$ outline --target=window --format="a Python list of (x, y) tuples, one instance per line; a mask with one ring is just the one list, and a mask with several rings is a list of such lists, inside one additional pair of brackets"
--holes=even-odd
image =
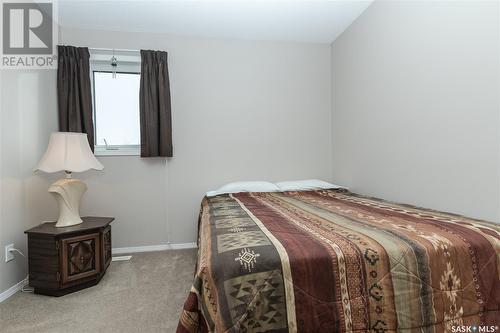
[(94, 119), (95, 143), (95, 155), (140, 155), (139, 95), (140, 77), (140, 58), (139, 54), (121, 53), (113, 55), (117, 58), (116, 74), (113, 74), (113, 69), (111, 65), (112, 51), (91, 51), (91, 65)]
[(127, 146), (140, 146), (139, 118), (139, 92), (140, 74), (132, 73), (117, 73), (114, 79), (111, 72), (93, 71), (94, 81), (95, 139), (96, 147), (109, 148), (117, 148)]

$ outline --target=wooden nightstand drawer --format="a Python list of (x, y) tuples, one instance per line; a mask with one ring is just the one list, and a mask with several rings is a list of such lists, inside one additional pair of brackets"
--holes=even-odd
[(101, 271), (101, 263), (100, 265), (101, 254), (99, 233), (92, 234), (68, 238), (62, 239), (61, 242), (61, 247), (62, 269), (61, 276), (63, 284), (76, 280), (99, 274)]

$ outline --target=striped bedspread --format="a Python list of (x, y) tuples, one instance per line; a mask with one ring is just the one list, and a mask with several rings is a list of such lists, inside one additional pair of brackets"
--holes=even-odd
[(321, 191), (228, 194), (204, 199), (200, 215), (198, 260), (194, 283), (182, 312), (177, 332), (459, 332), (471, 325), (472, 332), (500, 332), (495, 326), (500, 326), (500, 225), (360, 196), (344, 190), (319, 190)]

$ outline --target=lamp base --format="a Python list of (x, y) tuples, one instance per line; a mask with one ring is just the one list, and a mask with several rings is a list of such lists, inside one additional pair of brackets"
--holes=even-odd
[(60, 179), (51, 185), (48, 190), (55, 198), (58, 204), (59, 210), (59, 217), (55, 226), (58, 227), (66, 227), (79, 224), (83, 222), (79, 214), (80, 201), (87, 188), (86, 184), (80, 180), (71, 178), (67, 178), (65, 179)]

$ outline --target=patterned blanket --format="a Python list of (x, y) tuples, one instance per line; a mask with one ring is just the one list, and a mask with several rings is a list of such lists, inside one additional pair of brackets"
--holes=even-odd
[(461, 332), (470, 325), (473, 332), (499, 332), (500, 320), (500, 225), (360, 196), (344, 190), (322, 190), (316, 191), (265, 193), (239, 193), (203, 199), (199, 225), (199, 254), (194, 284), (183, 309), (177, 332), (435, 332)]

